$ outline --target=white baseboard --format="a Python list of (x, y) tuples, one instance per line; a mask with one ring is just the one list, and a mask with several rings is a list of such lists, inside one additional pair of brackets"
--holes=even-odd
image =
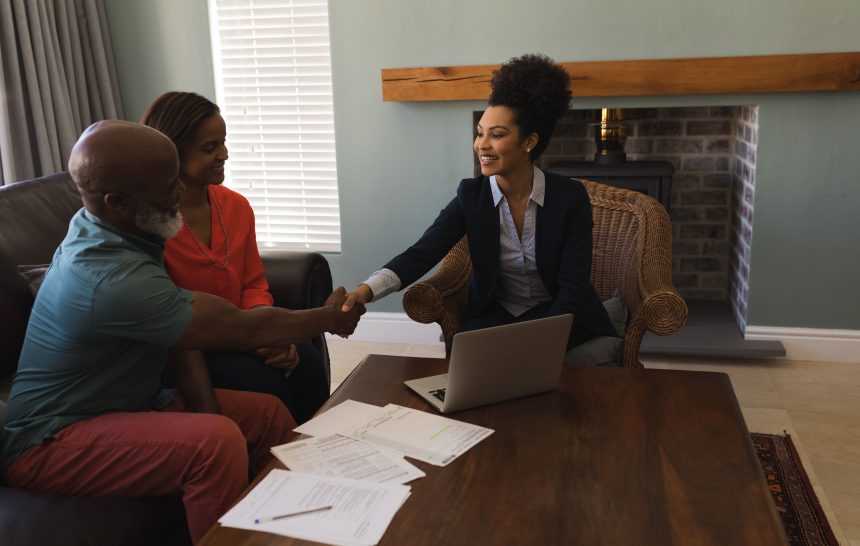
[(777, 340), (782, 342), (786, 351), (785, 359), (792, 360), (827, 362), (860, 363), (860, 330), (845, 330), (777, 327), (759, 326), (746, 326), (745, 340)]
[(436, 344), (440, 343), (441, 329), (437, 323), (423, 324), (413, 321), (404, 313), (378, 312), (367, 312), (361, 318), (355, 331), (349, 338), (350, 340), (404, 343)]

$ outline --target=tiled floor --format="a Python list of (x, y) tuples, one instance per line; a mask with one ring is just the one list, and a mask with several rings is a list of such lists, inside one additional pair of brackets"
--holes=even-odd
[[(792, 436), (817, 495), (840, 544), (847, 546), (860, 546), (860, 364), (843, 364), (778, 360), (745, 360), (701, 359), (678, 357), (644, 357), (645, 367), (725, 372), (729, 375), (750, 431), (754, 432), (780, 434), (786, 431)], [(402, 344), (331, 339), (329, 345), (331, 355), (333, 388), (368, 354), (401, 354), (417, 356), (444, 357), (443, 345)]]

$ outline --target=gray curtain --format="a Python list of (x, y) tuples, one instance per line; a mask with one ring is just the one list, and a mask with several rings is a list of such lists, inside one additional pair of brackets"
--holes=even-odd
[(99, 0), (0, 0), (0, 117), (0, 185), (66, 170), (70, 150), (82, 131), (94, 121), (122, 118), (122, 108), (103, 1)]

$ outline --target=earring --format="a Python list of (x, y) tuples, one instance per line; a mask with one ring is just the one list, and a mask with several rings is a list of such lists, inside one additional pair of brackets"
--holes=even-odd
[(528, 153), (530, 153), (531, 149), (532, 148), (527, 148), (526, 151)]

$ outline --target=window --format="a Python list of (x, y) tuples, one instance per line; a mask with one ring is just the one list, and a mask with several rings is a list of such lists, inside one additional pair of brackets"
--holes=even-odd
[(338, 252), (340, 248), (340, 229), (334, 130), (327, 0), (209, 0), (210, 21), (217, 100), (226, 123), (230, 159), (226, 165), (226, 185), (248, 198), (255, 212), (259, 248), (303, 249)]

